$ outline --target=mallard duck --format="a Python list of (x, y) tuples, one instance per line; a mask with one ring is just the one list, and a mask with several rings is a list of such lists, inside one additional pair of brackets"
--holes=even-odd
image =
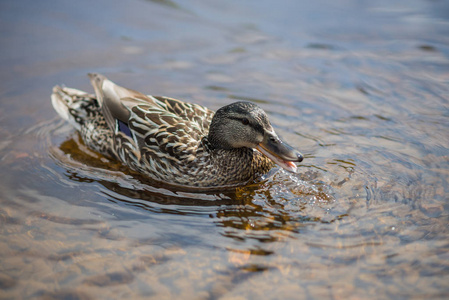
[(297, 168), (295, 163), (303, 160), (302, 154), (284, 142), (278, 137), (270, 123), (266, 114), (261, 108), (251, 102), (236, 102), (222, 107), (215, 112), (202, 106), (166, 97), (146, 95), (117, 85), (100, 74), (88, 74), (95, 91), (95, 95), (71, 88), (55, 86), (51, 98), (53, 106), (62, 118), (70, 122), (80, 133), (85, 144), (90, 148), (104, 155), (118, 160), (129, 168), (157, 181), (177, 186), (190, 187), (212, 188), (237, 186), (246, 184), (265, 174), (276, 164), (291, 172), (296, 172)]

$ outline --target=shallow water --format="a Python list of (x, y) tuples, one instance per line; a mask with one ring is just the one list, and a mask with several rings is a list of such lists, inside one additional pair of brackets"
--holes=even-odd
[[(449, 297), (449, 5), (443, 1), (313, 1), (286, 1), (276, 7), (271, 1), (188, 1), (132, 1), (1, 1), (0, 6), (0, 125), (0, 197), (0, 299), (32, 297), (78, 299), (115, 298), (251, 299), (396, 298), (441, 299)], [(57, 116), (50, 104), (51, 87), (58, 83), (92, 92), (85, 74), (93, 71), (103, 73), (119, 84), (147, 93), (170, 96), (199, 103), (213, 109), (242, 98), (262, 105), (279, 135), (306, 155), (297, 175), (278, 170), (260, 182), (231, 191), (199, 194), (168, 190), (129, 173), (127, 169), (87, 149), (74, 130)]]

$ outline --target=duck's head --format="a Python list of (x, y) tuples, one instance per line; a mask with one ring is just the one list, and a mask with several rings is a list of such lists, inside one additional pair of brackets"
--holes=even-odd
[(249, 102), (236, 102), (218, 109), (212, 120), (209, 131), (208, 139), (211, 145), (215, 149), (227, 149), (227, 150), (244, 147), (256, 149), (283, 168), (291, 172), (296, 172), (297, 167), (293, 162), (301, 162), (303, 158), (302, 154), (287, 144), (278, 137), (271, 125), (266, 114), (261, 108), (254, 104)]

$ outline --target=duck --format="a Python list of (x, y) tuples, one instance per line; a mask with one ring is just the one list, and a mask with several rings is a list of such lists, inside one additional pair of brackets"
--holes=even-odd
[(95, 95), (74, 88), (55, 86), (50, 99), (56, 112), (78, 130), (83, 141), (87, 147), (105, 156), (119, 161), (130, 169), (141, 174), (148, 180), (179, 187), (198, 188), (224, 188), (242, 186), (256, 181), (277, 165), (289, 172), (297, 173), (297, 163), (303, 162), (303, 155), (285, 142), (276, 134), (264, 110), (252, 102), (241, 101), (232, 103), (219, 108), (216, 112), (200, 105), (162, 96), (147, 95), (118, 85), (100, 74), (90, 72), (89, 76)]

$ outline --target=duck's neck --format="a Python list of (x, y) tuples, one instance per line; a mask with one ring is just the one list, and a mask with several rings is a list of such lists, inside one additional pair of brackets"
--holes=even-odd
[(211, 130), (206, 138), (210, 146), (210, 149), (219, 150), (217, 149), (226, 150), (232, 150), (234, 149), (229, 142), (222, 138), (224, 136), (221, 134), (216, 134), (217, 130), (213, 130), (212, 132)]
[(227, 150), (228, 149), (209, 149), (214, 169), (215, 178), (220, 181), (223, 180), (223, 184), (229, 184), (246, 182), (250, 182), (267, 173), (273, 166), (273, 162), (256, 150), (248, 148), (239, 148)]

